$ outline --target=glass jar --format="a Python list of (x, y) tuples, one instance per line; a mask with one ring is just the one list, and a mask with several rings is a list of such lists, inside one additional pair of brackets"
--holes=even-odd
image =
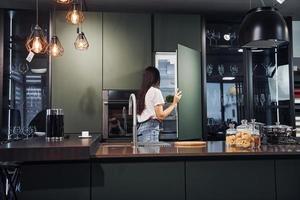
[(260, 126), (264, 125), (261, 123), (257, 123), (255, 119), (253, 119), (252, 119), (250, 124), (249, 122), (249, 128), (251, 131), (252, 143), (252, 147), (255, 148), (259, 148), (261, 145), (261, 138), (262, 134), (259, 132), (261, 132), (260, 130)]
[(250, 125), (249, 127), (247, 120), (242, 120), (241, 123), (242, 124), (237, 127), (237, 132), (235, 142), (236, 147), (241, 148), (249, 148), (253, 147), (254, 143), (254, 140), (251, 133), (252, 132), (251, 127)]
[(226, 145), (229, 146), (235, 146), (235, 139), (237, 131), (234, 126), (235, 126), (234, 124), (230, 123), (229, 125), (229, 129), (226, 130)]
[(250, 129), (248, 128), (250, 128), (248, 124), (248, 121), (246, 119), (242, 119), (244, 120), (241, 120), (241, 125), (237, 126), (237, 132), (246, 132), (250, 133)]

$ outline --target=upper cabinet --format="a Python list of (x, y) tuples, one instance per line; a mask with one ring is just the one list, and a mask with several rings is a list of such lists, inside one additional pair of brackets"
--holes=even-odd
[(138, 89), (142, 79), (142, 73), (144, 68), (151, 64), (151, 14), (140, 14), (118, 13), (104, 13), (103, 16), (103, 89)]
[(181, 44), (199, 51), (201, 51), (201, 19), (200, 15), (182, 15), (160, 14), (155, 14), (154, 19), (154, 51), (175, 51), (177, 48), (177, 44)]

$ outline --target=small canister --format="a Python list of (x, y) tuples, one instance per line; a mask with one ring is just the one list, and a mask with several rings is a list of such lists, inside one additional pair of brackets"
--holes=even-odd
[(46, 118), (46, 140), (49, 141), (62, 141), (64, 137), (64, 117), (63, 110), (61, 109), (47, 109)]

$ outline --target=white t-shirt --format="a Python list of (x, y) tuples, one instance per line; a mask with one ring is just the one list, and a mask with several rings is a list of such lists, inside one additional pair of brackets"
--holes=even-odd
[(156, 117), (155, 110), (155, 106), (160, 105), (165, 103), (163, 96), (161, 92), (158, 88), (152, 87), (150, 87), (147, 92), (145, 96), (145, 107), (141, 115), (137, 115), (138, 121), (139, 122), (143, 122), (151, 118), (155, 119)]

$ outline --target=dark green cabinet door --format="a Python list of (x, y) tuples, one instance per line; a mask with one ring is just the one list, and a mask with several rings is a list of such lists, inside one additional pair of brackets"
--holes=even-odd
[(143, 69), (151, 64), (151, 18), (150, 14), (141, 14), (119, 13), (103, 13), (103, 89), (139, 89), (142, 78)]
[(202, 100), (201, 102), (202, 95), (201, 60), (201, 55), (199, 51), (186, 47), (182, 45), (178, 45), (177, 54), (178, 58), (178, 85), (179, 89), (183, 91), (183, 96), (179, 105), (178, 110), (178, 138), (181, 140), (200, 139), (202, 132)]
[(25, 200), (70, 200), (86, 200), (90, 199), (90, 163), (80, 163), (75, 163), (66, 164), (58, 163), (48, 164), (26, 165), (21, 167), (21, 183), (20, 187), (21, 191), (18, 195), (18, 199)]
[(64, 56), (52, 59), (52, 107), (57, 108), (62, 108), (64, 111), (64, 128), (66, 133), (77, 133), (83, 130), (88, 130), (91, 132), (100, 132), (101, 128), (102, 106), (102, 14), (97, 12), (86, 12), (85, 15), (87, 19), (83, 25), (85, 34), (89, 42), (90, 46), (88, 50), (84, 51), (79, 51), (74, 48), (74, 42), (76, 38), (76, 27), (66, 24), (65, 17), (66, 12), (58, 12), (56, 16), (56, 31), (64, 48)]
[(187, 162), (186, 167), (186, 184), (187, 200), (254, 200), (275, 200), (275, 193), (274, 160), (250, 160), (248, 161), (232, 160), (227, 161), (223, 160), (218, 161), (201, 161)]
[(175, 200), (185, 200), (184, 185), (185, 181), (184, 176), (184, 162), (139, 162), (105, 163), (95, 162), (92, 166), (92, 200), (134, 200), (138, 199), (147, 200), (164, 200), (168, 199)]
[(178, 43), (200, 51), (201, 49), (201, 15), (175, 14), (154, 14), (154, 51), (171, 51), (171, 52), (176, 50)]
[(300, 160), (296, 160), (290, 159), (292, 160), (276, 160), (276, 172), (277, 192), (277, 200), (281, 200), (298, 199), (300, 198)]

